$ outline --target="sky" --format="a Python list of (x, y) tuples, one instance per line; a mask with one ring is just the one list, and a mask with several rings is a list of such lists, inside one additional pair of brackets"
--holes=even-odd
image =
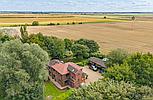
[(63, 12), (153, 12), (153, 0), (0, 0), (0, 11), (44, 11), (42, 12), (46, 11)]

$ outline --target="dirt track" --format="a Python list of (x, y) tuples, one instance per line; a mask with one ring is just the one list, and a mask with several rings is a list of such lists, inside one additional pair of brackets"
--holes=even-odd
[(153, 20), (151, 21), (140, 21), (121, 23), (106, 23), (92, 24), (74, 25), (53, 26), (44, 26), (32, 27), (28, 27), (29, 34), (30, 33), (36, 33), (40, 32), (46, 35), (50, 35), (55, 36), (61, 38), (65, 38), (76, 39), (83, 38), (92, 39), (98, 42), (100, 44), (102, 52), (108, 53), (110, 50), (118, 48), (122, 48), (127, 50), (131, 52), (139, 51), (144, 52), (152, 52), (153, 54)]

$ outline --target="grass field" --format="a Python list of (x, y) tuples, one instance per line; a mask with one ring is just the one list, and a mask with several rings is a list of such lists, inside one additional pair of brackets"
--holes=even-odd
[(96, 16), (90, 15), (71, 15), (73, 14), (69, 15), (63, 14), (64, 15), (60, 14), (0, 14), (0, 26), (6, 26), (17, 25), (30, 24), (34, 21), (38, 21), (41, 25), (52, 23), (58, 24), (56, 23), (65, 24), (74, 22), (77, 23), (81, 22), (86, 23), (96, 23), (113, 22), (122, 22), (127, 20), (125, 19), (119, 18), (119, 16), (113, 17), (115, 16), (109, 16), (109, 18), (108, 19), (104, 19), (104, 15), (94, 15)]

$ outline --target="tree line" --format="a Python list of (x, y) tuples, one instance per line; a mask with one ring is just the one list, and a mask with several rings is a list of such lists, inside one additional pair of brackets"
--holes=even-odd
[(56, 58), (61, 59), (70, 57), (69, 58), (83, 59), (87, 58), (91, 56), (95, 53), (99, 52), (99, 48), (100, 48), (98, 44), (98, 43), (93, 40), (83, 39), (75, 40), (65, 39), (63, 40), (56, 37), (50, 36), (44, 36), (44, 35), (40, 33), (36, 34), (30, 34), (29, 36), (26, 28), (26, 26), (22, 26), (20, 30), (21, 34), (21, 41), (24, 43), (35, 43), (37, 44), (46, 51), (48, 52), (48, 53), (51, 58)]

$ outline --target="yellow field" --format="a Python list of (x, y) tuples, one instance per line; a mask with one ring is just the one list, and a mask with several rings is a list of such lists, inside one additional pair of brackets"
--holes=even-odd
[(112, 17), (108, 18), (110, 19), (106, 19), (102, 18), (105, 16), (98, 16), (82, 15), (74, 15), (70, 14), (72, 15), (62, 14), (0, 14), (0, 26), (18, 25), (23, 24), (30, 24), (34, 21), (39, 21), (40, 24), (58, 23), (63, 24), (75, 22), (75, 23), (82, 22), (86, 22), (84, 23), (90, 22), (88, 23), (93, 22), (97, 23), (100, 22), (122, 22), (123, 20)]

